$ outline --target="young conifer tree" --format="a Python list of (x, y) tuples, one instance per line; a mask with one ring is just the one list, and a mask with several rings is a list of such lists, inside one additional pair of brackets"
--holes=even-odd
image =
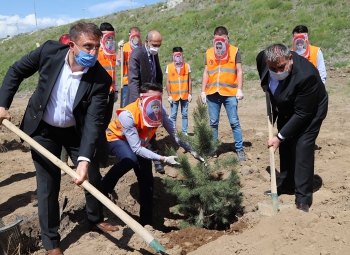
[[(193, 113), (194, 125), (194, 137), (186, 136), (182, 133), (178, 133), (179, 138), (189, 143), (194, 151), (203, 157), (204, 162), (199, 161), (195, 166), (191, 166), (189, 162), (186, 154), (178, 155), (178, 160), (180, 164), (179, 171), (184, 176), (184, 180), (176, 180), (169, 178), (164, 178), (163, 181), (167, 192), (173, 194), (177, 199), (178, 203), (175, 207), (173, 213), (182, 213), (187, 219), (180, 223), (180, 227), (184, 227), (192, 225), (200, 227), (212, 228), (219, 225), (228, 223), (228, 217), (235, 215), (240, 208), (242, 197), (240, 190), (239, 179), (238, 173), (235, 169), (238, 161), (237, 157), (234, 155), (218, 159), (213, 163), (209, 163), (210, 155), (216, 150), (221, 141), (213, 141), (213, 131), (209, 125), (209, 119), (207, 106), (198, 98), (197, 105)], [(222, 179), (222, 175), (215, 174), (220, 170), (221, 172), (226, 169), (230, 172), (228, 179)], [(174, 155), (175, 151), (170, 153)]]

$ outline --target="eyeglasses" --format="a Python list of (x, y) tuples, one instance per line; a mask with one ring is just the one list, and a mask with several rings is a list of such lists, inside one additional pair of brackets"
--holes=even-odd
[[(81, 47), (86, 51), (84, 52), (92, 53), (93, 51), (97, 52), (99, 50), (100, 46), (95, 46), (88, 44), (86, 45), (80, 46)], [(78, 45), (74, 42), (73, 42), (78, 48), (80, 50), (79, 46)]]
[(220, 49), (221, 51), (222, 47), (216, 47), (216, 49)]

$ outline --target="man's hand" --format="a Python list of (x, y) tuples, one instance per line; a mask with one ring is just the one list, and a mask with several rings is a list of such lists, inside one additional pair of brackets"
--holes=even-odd
[(272, 147), (274, 148), (274, 152), (276, 152), (276, 151), (279, 146), (281, 142), (277, 137), (273, 137), (272, 139), (267, 141), (267, 144), (268, 148)]
[(188, 96), (188, 102), (190, 103), (192, 101), (192, 97), (190, 93)]
[(180, 163), (178, 163), (175, 159), (179, 157), (175, 156), (170, 156), (168, 157), (164, 157), (164, 163), (167, 163), (173, 165), (180, 165)]
[(172, 97), (170, 96), (168, 96), (168, 99), (167, 99), (170, 104), (174, 103), (173, 102)]
[(238, 100), (242, 100), (244, 97), (243, 93), (241, 89), (238, 89), (237, 92), (236, 97)]
[(79, 161), (76, 171), (77, 175), (78, 173), (80, 177), (78, 178), (73, 178), (73, 182), (77, 185), (81, 187), (80, 185), (86, 180), (89, 181), (88, 172), (88, 168), (90, 164), (89, 162), (85, 161)]
[(204, 105), (205, 103), (206, 105), (206, 96), (205, 92), (201, 92), (201, 99)]
[(118, 47), (120, 48), (124, 46), (124, 40), (120, 40), (118, 43)]
[(3, 107), (0, 107), (0, 124), (2, 123), (3, 119), (6, 119), (10, 121), (11, 119), (11, 117), (8, 111), (9, 110)]

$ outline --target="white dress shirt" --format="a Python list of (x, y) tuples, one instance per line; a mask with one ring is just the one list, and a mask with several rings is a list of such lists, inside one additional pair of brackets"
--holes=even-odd
[(73, 106), (79, 84), (83, 74), (87, 72), (89, 68), (87, 67), (82, 71), (76, 72), (72, 72), (71, 68), (68, 63), (68, 52), (65, 59), (65, 62), (57, 79), (52, 91), (47, 105), (43, 116), (43, 120), (47, 123), (52, 126), (64, 128), (71, 127), (75, 125), (75, 120), (73, 114)]

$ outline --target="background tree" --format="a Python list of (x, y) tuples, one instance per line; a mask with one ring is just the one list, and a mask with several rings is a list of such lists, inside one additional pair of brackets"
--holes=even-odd
[[(239, 178), (236, 169), (238, 160), (235, 154), (221, 159), (216, 159), (214, 163), (209, 163), (210, 156), (217, 149), (221, 142), (218, 140), (213, 142), (213, 131), (209, 125), (209, 119), (207, 107), (198, 98), (197, 105), (193, 112), (194, 126), (194, 137), (186, 136), (180, 131), (177, 136), (191, 145), (193, 151), (198, 152), (203, 158), (204, 162), (199, 161), (195, 166), (191, 166), (185, 154), (178, 155), (178, 160), (180, 164), (179, 171), (184, 176), (184, 180), (176, 180), (169, 178), (164, 178), (163, 181), (167, 192), (173, 194), (177, 199), (178, 203), (175, 207), (173, 213), (180, 213), (185, 215), (187, 220), (180, 222), (180, 227), (186, 227), (191, 225), (195, 225), (199, 227), (215, 228), (218, 224), (224, 224), (228, 223), (228, 217), (236, 214), (240, 207), (242, 199), (242, 195), (240, 191)], [(228, 178), (224, 179), (222, 174), (217, 173), (224, 170), (230, 171)], [(176, 153), (173, 149), (169, 153), (173, 155)]]

